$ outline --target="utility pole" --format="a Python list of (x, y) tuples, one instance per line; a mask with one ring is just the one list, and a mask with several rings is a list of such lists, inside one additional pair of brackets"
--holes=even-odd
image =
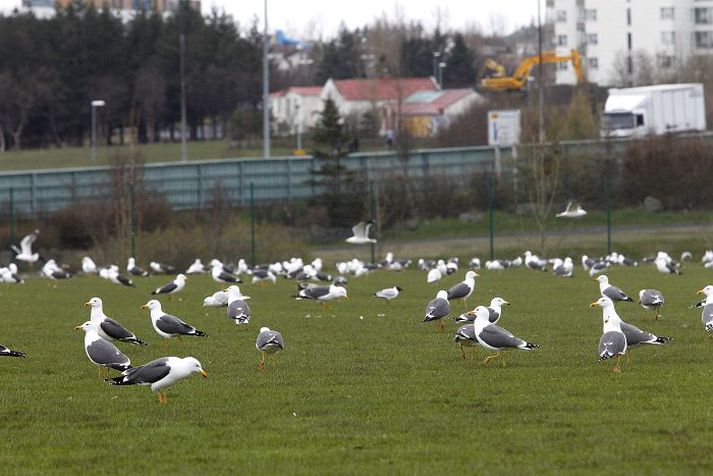
[(538, 107), (539, 120), (538, 129), (538, 139), (540, 145), (544, 144), (545, 139), (544, 120), (544, 102), (543, 63), (543, 58), (542, 54), (543, 48), (543, 42), (541, 18), (541, 11), (540, 0), (537, 0), (537, 7), (538, 43), (538, 94), (539, 92), (538, 99), (539, 102)]
[(187, 139), (186, 135), (187, 123), (186, 96), (185, 65), (185, 36), (182, 32), (180, 35), (180, 70), (181, 118), (181, 162), (187, 162)]
[(268, 22), (268, 0), (264, 0), (264, 27), (263, 50), (263, 158), (267, 159), (271, 157), (270, 130), (270, 115), (269, 92), (269, 61), (268, 57), (269, 47)]

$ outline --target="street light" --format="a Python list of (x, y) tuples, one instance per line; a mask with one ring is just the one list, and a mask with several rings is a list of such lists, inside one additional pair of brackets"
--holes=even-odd
[(263, 44), (263, 158), (270, 158), (271, 153), (270, 120), (269, 76), (269, 56), (268, 58), (269, 48), (268, 19), (268, 0), (264, 0), (264, 21)]
[(447, 66), (448, 65), (444, 62), (440, 62), (438, 65), (438, 82), (440, 89), (442, 89), (443, 81), (443, 71)]
[(438, 59), (440, 56), (441, 52), (439, 51), (434, 51), (433, 54), (433, 75), (434, 79), (437, 79), (438, 75), (437, 76), (438, 70)]
[(92, 123), (91, 150), (91, 156), (92, 164), (96, 165), (96, 107), (104, 107), (106, 104), (104, 100), (92, 100), (91, 103), (92, 119), (91, 117)]
[(297, 121), (296, 127), (297, 143), (297, 150), (300, 151), (302, 150), (302, 138), (301, 134), (302, 130), (302, 125), (301, 110), (300, 103), (296, 102), (295, 106), (296, 112), (295, 116)]

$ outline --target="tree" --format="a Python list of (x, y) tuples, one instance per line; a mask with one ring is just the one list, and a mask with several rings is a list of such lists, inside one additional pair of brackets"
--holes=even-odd
[(451, 50), (446, 61), (447, 65), (444, 76), (444, 86), (451, 88), (465, 87), (468, 88), (475, 86), (476, 71), (475, 70), (475, 54), (466, 44), (462, 33), (456, 33), (453, 38), (454, 42)]

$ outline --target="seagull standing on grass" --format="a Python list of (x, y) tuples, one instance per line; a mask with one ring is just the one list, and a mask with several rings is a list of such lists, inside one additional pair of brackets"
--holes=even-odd
[(353, 235), (345, 240), (347, 243), (361, 245), (359, 244), (377, 243), (377, 239), (369, 238), (369, 232), (374, 223), (373, 221), (365, 222), (360, 222), (352, 228)]
[(148, 308), (150, 311), (150, 317), (154, 328), (161, 338), (166, 339), (163, 344), (164, 348), (167, 348), (168, 340), (174, 337), (180, 338), (181, 335), (205, 337), (205, 333), (186, 323), (179, 318), (165, 313), (162, 309), (159, 300), (151, 300), (141, 307), (143, 309)]
[[(616, 356), (616, 363), (612, 370), (616, 373), (621, 373), (620, 361), (620, 357), (626, 353), (627, 349), (627, 339), (621, 327), (622, 322), (616, 312), (603, 312), (603, 332), (599, 342), (598, 351), (599, 361), (603, 361)], [(590, 304), (590, 308), (598, 306), (603, 307), (608, 306), (607, 302), (612, 303), (611, 299), (605, 296)], [(610, 309), (613, 310), (613, 304)]]
[(518, 349), (528, 351), (540, 347), (538, 344), (532, 343), (515, 336), (505, 329), (491, 323), (489, 319), (489, 310), (483, 306), (479, 306), (475, 309), (476, 317), (474, 324), (474, 329), (475, 335), (480, 345), (487, 349), (496, 350), (496, 354), (488, 356), (484, 359), (483, 363), (487, 365), (490, 361), (497, 358), (501, 359), (502, 366), (506, 365), (503, 351), (507, 350)]
[(165, 357), (151, 361), (145, 365), (124, 371), (121, 376), (105, 380), (113, 385), (142, 385), (151, 386), (151, 390), (158, 393), (159, 402), (163, 404), (167, 404), (167, 398), (163, 390), (184, 378), (196, 373), (207, 379), (208, 374), (204, 371), (199, 361), (192, 357), (179, 358), (177, 357)]
[(238, 286), (233, 285), (224, 290), (228, 293), (228, 298), (227, 317), (235, 322), (236, 325), (246, 325), (249, 323), (251, 316), (251, 312), (247, 303), (244, 299)]
[(455, 299), (463, 299), (464, 307), (467, 307), (467, 298), (474, 292), (476, 284), (475, 278), (480, 276), (474, 271), (467, 271), (464, 281), (455, 285), (449, 289), (447, 293), (449, 301)]
[(134, 257), (129, 257), (127, 264), (127, 272), (135, 276), (146, 277), (150, 274), (145, 270), (137, 266)]
[(713, 332), (713, 285), (707, 285), (702, 289), (696, 292), (699, 294), (706, 294), (706, 299), (696, 304), (695, 307), (702, 307), (701, 319), (704, 325), (707, 332)]
[(97, 274), (98, 271), (95, 263), (90, 257), (86, 256), (82, 258), (82, 271), (86, 274)]
[(466, 355), (464, 347), (473, 347), (473, 357), (476, 358), (478, 341), (475, 332), (475, 328), (473, 322), (462, 326), (454, 332), (454, 342), (460, 346), (463, 360), (466, 360)]
[(603, 297), (607, 297), (613, 301), (620, 301), (633, 302), (633, 299), (624, 292), (619, 288), (610, 284), (607, 275), (601, 275), (596, 278), (593, 278), (593, 280), (599, 282), (600, 292)]
[(135, 345), (148, 345), (137, 337), (135, 334), (124, 327), (118, 322), (106, 315), (103, 310), (103, 300), (97, 297), (93, 297), (83, 305), (91, 308), (90, 315), (90, 321), (97, 325), (96, 330), (101, 337), (107, 340), (116, 340)]
[[(660, 337), (642, 330), (635, 326), (620, 319), (620, 327), (626, 338), (627, 344), (627, 349), (641, 344), (660, 345), (672, 340), (670, 337)], [(613, 301), (605, 297), (600, 297), (594, 304), (600, 306), (603, 311), (603, 319), (617, 315)]]
[[(511, 304), (500, 297), (496, 297), (491, 300), (490, 305), (486, 308), (489, 312), (489, 320), (492, 324), (496, 324), (502, 315), (502, 306)], [(454, 319), (455, 322), (472, 322), (476, 319), (475, 307), (473, 310), (462, 314), (455, 318)]]
[(99, 366), (99, 375), (101, 378), (102, 372), (102, 367), (112, 368), (116, 370), (123, 371), (131, 368), (130, 359), (118, 349), (115, 345), (101, 337), (97, 331), (98, 325), (90, 321), (86, 321), (81, 325), (75, 327), (74, 330), (83, 330), (85, 333), (84, 344), (86, 354), (90, 361)]
[[(273, 355), (282, 350), (284, 350), (284, 343), (283, 338), (280, 332), (271, 329), (267, 327), (261, 327), (257, 337), (255, 346), (262, 354), (262, 358), (260, 363), (258, 366), (258, 370), (264, 369), (265, 365), (265, 360), (266, 354)], [(273, 366), (274, 364), (274, 356), (273, 358)]]
[(178, 274), (174, 280), (155, 290), (151, 292), (152, 295), (169, 294), (174, 294), (180, 292), (185, 287), (187, 278), (184, 274)]
[[(448, 292), (444, 290), (439, 290), (435, 298), (429, 302), (425, 309), (423, 322), (435, 322), (440, 321), (440, 330), (444, 331), (444, 325), (441, 319), (449, 314), (451, 310), (448, 298)], [(437, 330), (437, 326), (433, 328)]]
[(392, 300), (399, 296), (400, 293), (403, 289), (398, 286), (387, 288), (377, 291), (372, 295), (375, 297), (387, 300), (387, 302)]
[(241, 279), (231, 273), (227, 272), (219, 261), (215, 259), (211, 261), (211, 275), (214, 281), (225, 284), (243, 283)]
[(665, 302), (663, 294), (659, 290), (653, 289), (643, 289), (639, 291), (639, 302), (642, 307), (647, 310), (652, 310), (653, 308), (656, 312), (655, 319), (656, 321), (660, 316), (659, 309), (663, 306)]

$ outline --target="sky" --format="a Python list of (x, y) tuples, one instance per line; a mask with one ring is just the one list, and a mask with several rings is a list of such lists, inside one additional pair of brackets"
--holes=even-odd
[[(269, 30), (281, 29), (290, 35), (302, 38), (328, 38), (334, 35), (343, 21), (350, 29), (371, 23), (374, 19), (385, 16), (390, 19), (419, 20), (431, 31), (440, 22), (444, 29), (462, 29), (476, 26), (486, 33), (507, 33), (534, 20), (537, 14), (537, 0), (422, 0), (268, 0)], [(203, 0), (203, 9), (207, 14), (213, 6), (226, 10), (240, 24), (249, 24), (256, 16), (262, 21), (264, 0)], [(21, 0), (0, 0), (0, 10), (8, 12), (21, 4)]]

